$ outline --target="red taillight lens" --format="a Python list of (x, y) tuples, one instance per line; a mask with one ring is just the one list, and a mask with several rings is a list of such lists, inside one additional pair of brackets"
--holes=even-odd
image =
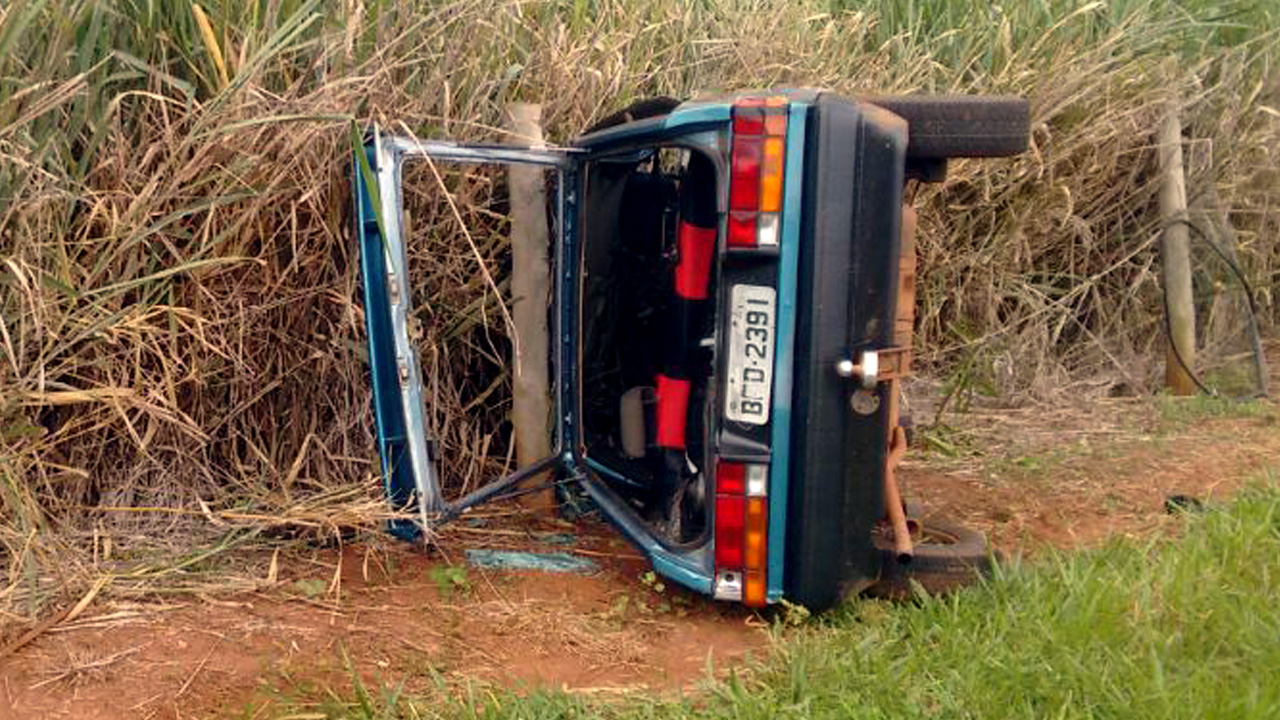
[(761, 135), (765, 133), (766, 123), (766, 117), (762, 107), (745, 106), (739, 103), (735, 108), (733, 119), (733, 129), (735, 134), (752, 135)]
[(746, 501), (744, 497), (732, 495), (717, 495), (715, 505), (715, 530), (714, 534), (715, 550), (715, 565), (719, 568), (742, 568), (744, 564), (745, 527), (746, 523), (745, 513)]
[(749, 212), (731, 212), (728, 219), (727, 238), (727, 244), (731, 247), (754, 247), (757, 243), (757, 227), (756, 214)]
[(731, 162), (730, 210), (753, 211), (758, 209), (760, 189), (760, 169), (763, 150), (762, 138), (758, 136), (739, 136), (734, 139)]
[(716, 493), (723, 494), (744, 495), (747, 489), (746, 474), (746, 466), (740, 463), (722, 461), (717, 464), (716, 471)]

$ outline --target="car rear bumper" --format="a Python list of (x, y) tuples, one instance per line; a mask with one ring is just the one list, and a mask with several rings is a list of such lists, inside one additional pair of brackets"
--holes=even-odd
[(804, 179), (797, 278), (787, 525), (785, 592), (790, 599), (817, 610), (837, 604), (844, 595), (874, 582), (878, 574), (877, 556), (872, 545), (872, 527), (882, 513), (885, 456), (887, 451), (889, 397), (886, 383), (866, 390), (836, 372), (836, 364), (863, 351), (888, 349), (892, 342), (896, 306), (900, 221), (907, 135), (906, 122), (876, 107), (823, 94), (811, 109), (806, 140), (808, 165)]

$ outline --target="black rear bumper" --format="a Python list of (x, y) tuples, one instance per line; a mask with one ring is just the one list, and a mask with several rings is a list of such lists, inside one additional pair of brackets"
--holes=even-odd
[(816, 611), (833, 606), (847, 593), (874, 582), (878, 574), (877, 556), (872, 545), (872, 527), (882, 513), (884, 470), (888, 428), (888, 384), (879, 384), (856, 412), (851, 403), (857, 381), (837, 375), (836, 363), (864, 351), (890, 348), (896, 310), (902, 196), (908, 127), (902, 119), (875, 106), (823, 94), (810, 112), (798, 282), (792, 433), (785, 590), (788, 597)]

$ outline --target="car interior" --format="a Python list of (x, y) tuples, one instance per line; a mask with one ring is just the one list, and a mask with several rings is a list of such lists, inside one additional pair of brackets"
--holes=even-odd
[[(587, 166), (583, 233), (582, 404), (586, 453), (613, 489), (627, 499), (658, 535), (674, 546), (698, 542), (707, 534), (706, 489), (713, 426), (715, 303), (716, 174), (713, 162), (697, 150), (664, 147), (595, 160)], [(686, 244), (691, 230), (702, 238), (700, 249)]]

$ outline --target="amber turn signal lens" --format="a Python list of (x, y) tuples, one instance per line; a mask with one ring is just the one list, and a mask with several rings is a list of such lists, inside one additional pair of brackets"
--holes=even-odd
[(764, 607), (767, 603), (767, 594), (764, 571), (757, 572), (755, 571), (747, 571), (743, 591), (743, 604), (750, 607)]
[(772, 213), (780, 211), (782, 198), (783, 172), (783, 139), (779, 137), (767, 137), (763, 145), (763, 160), (760, 171), (760, 190), (759, 207), (760, 211)]

